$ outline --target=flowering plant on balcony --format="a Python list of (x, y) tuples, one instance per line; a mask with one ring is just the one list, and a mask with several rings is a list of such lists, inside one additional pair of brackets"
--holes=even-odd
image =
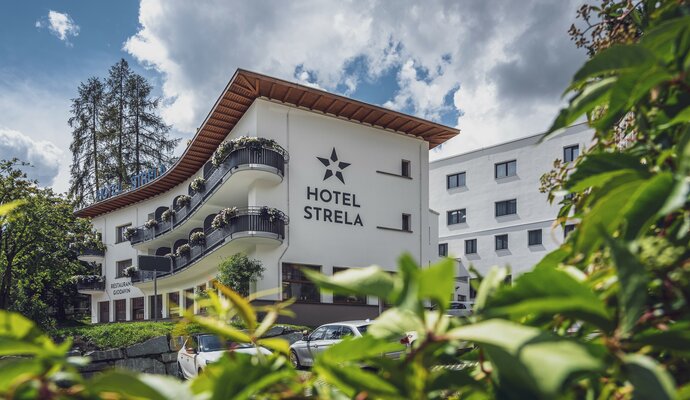
[(105, 282), (105, 277), (101, 275), (76, 275), (71, 278), (71, 279), (73, 283), (84, 284), (89, 284), (100, 283)]
[(231, 140), (222, 142), (214, 153), (211, 159), (212, 164), (217, 168), (235, 148), (245, 147), (257, 150), (262, 148), (280, 150), (278, 151), (283, 151), (282, 147), (273, 139), (258, 137), (246, 136), (242, 136)]
[(174, 258), (175, 256), (176, 255), (172, 253), (168, 253), (164, 255), (165, 257)]
[(131, 240), (131, 238), (135, 236), (137, 232), (137, 228), (133, 227), (129, 227), (125, 228), (123, 235), (126, 240)]
[(191, 202), (191, 197), (187, 195), (180, 195), (175, 201), (175, 205), (178, 209), (189, 206)]
[(277, 219), (282, 218), (281, 215), (280, 211), (275, 208), (267, 207), (265, 206), (260, 209), (260, 217), (265, 220), (267, 220), (271, 222), (273, 222)]
[(212, 165), (215, 167), (218, 167), (232, 151), (234, 148), (235, 143), (231, 140), (232, 141), (223, 141), (214, 152), (211, 158)]
[(198, 192), (204, 190), (206, 180), (202, 177), (198, 177), (191, 181), (190, 187), (196, 192)]
[(191, 250), (191, 248), (189, 244), (183, 244), (177, 248), (176, 253), (178, 257), (184, 256), (188, 256), (190, 254)]
[(189, 238), (189, 242), (191, 246), (204, 245), (206, 241), (204, 232), (195, 232), (191, 234)]
[(236, 216), (238, 211), (237, 207), (233, 207), (231, 208), (227, 208), (220, 210), (218, 214), (214, 218), (211, 225), (213, 229), (218, 229), (223, 227), (229, 224), (232, 218)]
[(169, 208), (161, 214), (161, 219), (166, 222), (170, 221), (172, 218), (174, 214), (174, 210), (173, 210), (170, 208)]
[(88, 233), (80, 237), (79, 236), (71, 235), (72, 242), (68, 245), (70, 249), (76, 252), (80, 252), (87, 249), (94, 250), (102, 252), (106, 252), (106, 247), (101, 238), (101, 234), (95, 230), (94, 232)]
[(138, 272), (138, 268), (134, 266), (129, 266), (123, 270), (123, 276), (126, 277), (132, 277)]
[(158, 225), (158, 221), (154, 219), (149, 219), (151, 220), (146, 221), (144, 225), (146, 229), (152, 229), (156, 227)]

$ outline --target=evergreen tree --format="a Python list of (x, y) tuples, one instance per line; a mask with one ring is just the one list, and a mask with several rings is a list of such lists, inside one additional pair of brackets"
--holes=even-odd
[(126, 151), (128, 147), (127, 127), (127, 105), (126, 84), (132, 73), (126, 60), (122, 59), (111, 67), (108, 76), (105, 81), (106, 85), (106, 102), (107, 106), (106, 119), (105, 118), (107, 134), (111, 149), (107, 152), (115, 159), (114, 168), (107, 172), (117, 180), (119, 184), (125, 182), (128, 174), (124, 160), (129, 156)]
[(155, 113), (159, 103), (160, 99), (151, 97), (152, 87), (144, 77), (133, 73), (128, 79), (126, 85), (126, 96), (128, 108), (127, 129), (129, 141), (133, 146), (128, 153), (134, 156), (129, 160), (125, 160), (125, 164), (129, 173), (139, 173), (149, 168), (154, 168), (162, 163), (167, 164), (171, 162), (171, 155), (180, 139), (168, 139), (170, 127), (163, 122), (162, 118)]
[(72, 153), (71, 177), (69, 193), (76, 203), (77, 207), (81, 207), (95, 200), (97, 192), (104, 183), (104, 177), (105, 169), (103, 165), (104, 158), (102, 152), (105, 143), (102, 124), (104, 113), (104, 85), (97, 77), (91, 77), (84, 83), (80, 83), (78, 90), (78, 96), (72, 100), (71, 115), (68, 122), (72, 130), (73, 140), (70, 146)]

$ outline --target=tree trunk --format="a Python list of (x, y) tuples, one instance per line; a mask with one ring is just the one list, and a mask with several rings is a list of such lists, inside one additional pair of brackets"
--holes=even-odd
[(9, 293), (12, 281), (12, 272), (13, 268), (12, 261), (8, 258), (7, 263), (2, 279), (0, 286), (0, 309), (7, 309), (9, 306)]

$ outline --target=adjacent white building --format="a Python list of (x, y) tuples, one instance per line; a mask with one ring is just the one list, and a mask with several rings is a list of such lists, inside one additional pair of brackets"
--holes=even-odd
[[(430, 207), (439, 212), (439, 255), (456, 258), (459, 262), (460, 275), (465, 275), (471, 264), (483, 275), (494, 265), (510, 265), (513, 276), (528, 271), (545, 255), (559, 246), (564, 240), (563, 228), (553, 226), (559, 210), (558, 199), (552, 204), (547, 203), (547, 195), (539, 191), (541, 176), (552, 169), (555, 159), (571, 161), (592, 143), (593, 131), (583, 123), (569, 128), (563, 133), (539, 144), (542, 134), (528, 137), (434, 161), (430, 164)], [(464, 278), (459, 280), (456, 291), (457, 300), (470, 299), (470, 289)]]
[[(80, 290), (91, 295), (93, 322), (125, 321), (179, 316), (184, 308), (198, 309), (193, 300), (195, 290), (206, 288), (215, 278), (220, 261), (240, 251), (261, 261), (266, 270), (253, 290), (280, 289), (276, 294), (263, 297), (264, 302), (296, 297), (297, 323), (314, 324), (350, 318), (362, 318), (377, 315), (377, 298), (336, 297), (319, 291), (302, 275), (299, 268), (308, 268), (331, 274), (339, 270), (377, 264), (391, 271), (396, 269), (396, 259), (407, 251), (424, 267), (438, 258), (438, 215), (429, 208), (429, 149), (458, 134), (455, 129), (333, 94), (243, 70), (237, 71), (177, 163), (166, 171), (154, 171), (131, 181), (138, 187), (122, 191), (116, 188), (100, 195), (103, 199), (75, 213), (91, 219), (107, 248), (104, 254), (86, 252), (82, 258), (101, 264), (102, 280), (80, 284)], [(172, 271), (158, 278), (158, 310), (154, 309), (154, 287), (150, 274), (140, 271), (128, 278), (124, 270), (137, 264), (137, 255), (172, 255)], [(224, 154), (213, 154), (225, 142), (230, 142)], [(200, 177), (205, 180), (202, 188), (191, 183)], [(215, 218), (224, 209), (226, 219)]]

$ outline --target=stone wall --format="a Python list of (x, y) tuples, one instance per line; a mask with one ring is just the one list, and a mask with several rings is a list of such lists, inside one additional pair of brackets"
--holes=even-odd
[(110, 368), (122, 368), (137, 372), (158, 374), (177, 375), (177, 351), (179, 348), (175, 340), (171, 340), (166, 336), (160, 336), (148, 340), (144, 342), (132, 345), (128, 347), (95, 351), (89, 351), (82, 353), (77, 350), (73, 350), (71, 355), (80, 355), (91, 358), (91, 363), (81, 370), (86, 376)]

